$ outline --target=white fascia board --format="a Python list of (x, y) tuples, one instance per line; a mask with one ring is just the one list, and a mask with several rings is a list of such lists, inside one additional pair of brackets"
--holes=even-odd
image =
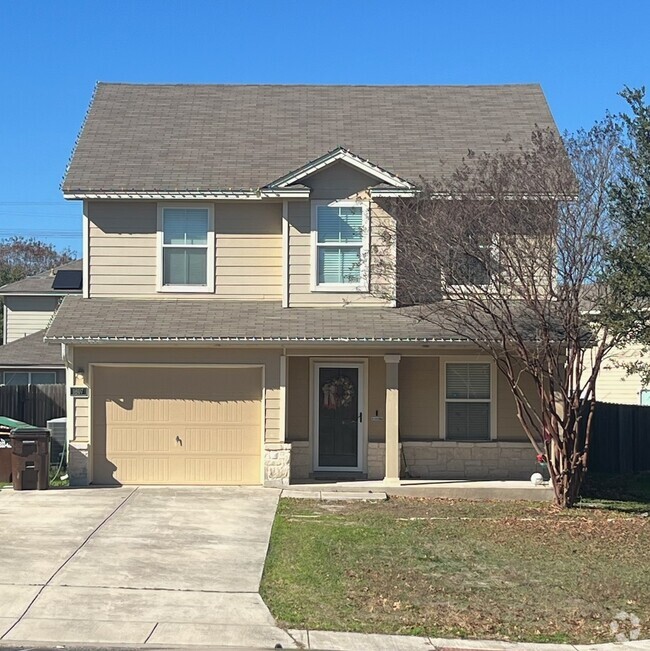
[(9, 292), (4, 294), (0, 292), (0, 296), (9, 297), (64, 297), (69, 295), (73, 295), (82, 296), (82, 291), (68, 292), (62, 292), (50, 292), (46, 293), (40, 292)]
[(407, 198), (416, 196), (418, 190), (414, 189), (382, 189), (370, 188), (370, 196), (374, 198), (399, 197), (405, 197)]
[(327, 345), (362, 344), (401, 344), (423, 345), (430, 344), (447, 344), (456, 346), (471, 345), (467, 340), (448, 338), (423, 338), (419, 337), (407, 338), (387, 337), (389, 338), (355, 337), (346, 338), (296, 337), (288, 338), (282, 337), (150, 337), (47, 337), (43, 340), (47, 343), (112, 345), (165, 344), (208, 345), (246, 344), (255, 345), (279, 344), (284, 345), (314, 343)]
[(274, 181), (270, 186), (282, 188), (297, 182), (302, 179), (313, 174), (319, 170), (332, 164), (337, 161), (342, 161), (361, 170), (367, 174), (398, 188), (410, 188), (411, 184), (373, 164), (359, 157), (344, 149), (338, 149), (323, 156), (313, 161), (289, 174)]
[(294, 190), (281, 188), (277, 189), (272, 188), (258, 191), (224, 192), (105, 192), (86, 192), (64, 193), (64, 198), (70, 200), (194, 200), (260, 200), (268, 198), (309, 198), (311, 192), (307, 189)]

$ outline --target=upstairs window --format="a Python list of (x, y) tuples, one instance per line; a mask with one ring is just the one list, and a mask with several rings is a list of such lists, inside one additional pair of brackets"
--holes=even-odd
[(490, 283), (490, 279), (487, 261), (491, 259), (491, 248), (489, 244), (477, 244), (475, 255), (466, 251), (454, 251), (450, 252), (449, 263), (449, 268), (446, 275), (446, 283), (448, 286), (461, 288), (486, 288)]
[(445, 438), (449, 440), (464, 441), (491, 440), (492, 394), (492, 365), (488, 363), (449, 363), (445, 364), (445, 419), (446, 427)]
[(342, 291), (367, 291), (366, 257), (367, 253), (367, 211), (362, 204), (354, 202), (314, 202), (312, 215), (314, 244), (312, 252), (314, 271), (314, 289)]
[(159, 290), (164, 291), (176, 291), (197, 292), (214, 290), (214, 233), (212, 212), (210, 207), (162, 207), (159, 214), (160, 258), (160, 277)]

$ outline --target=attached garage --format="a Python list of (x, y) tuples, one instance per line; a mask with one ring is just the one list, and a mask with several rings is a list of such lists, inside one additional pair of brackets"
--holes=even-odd
[(253, 485), (262, 483), (262, 441), (263, 378), (261, 367), (221, 367), (111, 366), (93, 365), (91, 382), (92, 422), (91, 452), (92, 456), (92, 483), (101, 485), (120, 484), (160, 484)]

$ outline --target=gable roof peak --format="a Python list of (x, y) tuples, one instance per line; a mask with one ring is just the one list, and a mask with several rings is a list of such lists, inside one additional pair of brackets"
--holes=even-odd
[(338, 162), (344, 162), (375, 178), (384, 184), (401, 189), (409, 189), (414, 186), (405, 180), (374, 163), (355, 154), (343, 146), (338, 147), (271, 182), (267, 187), (276, 188), (286, 188), (315, 173)]

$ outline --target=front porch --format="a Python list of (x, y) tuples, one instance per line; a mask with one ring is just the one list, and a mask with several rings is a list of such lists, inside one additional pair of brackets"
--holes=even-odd
[(553, 488), (547, 483), (536, 487), (527, 480), (497, 480), (479, 481), (457, 480), (427, 480), (401, 479), (397, 485), (393, 482), (387, 483), (381, 480), (347, 481), (329, 482), (325, 481), (299, 480), (282, 490), (282, 497), (329, 500), (360, 499), (374, 499), (378, 496), (394, 496), (478, 500), (508, 500), (549, 501), (553, 499)]
[(458, 482), (467, 482), (472, 491), (483, 489), (475, 482), (496, 481), (502, 483), (526, 481), (537, 469), (534, 451), (519, 424), (510, 390), (489, 359), (467, 350), (432, 350), (423, 348), (396, 351), (360, 350), (355, 355), (298, 351), (286, 353), (280, 366), (280, 399), (285, 440), (266, 444), (265, 479), (266, 484), (301, 486), (306, 482), (337, 486), (342, 481), (346, 491), (351, 485), (367, 491), (367, 482), (381, 481), (382, 491), (388, 486), (454, 494), (460, 489)]

